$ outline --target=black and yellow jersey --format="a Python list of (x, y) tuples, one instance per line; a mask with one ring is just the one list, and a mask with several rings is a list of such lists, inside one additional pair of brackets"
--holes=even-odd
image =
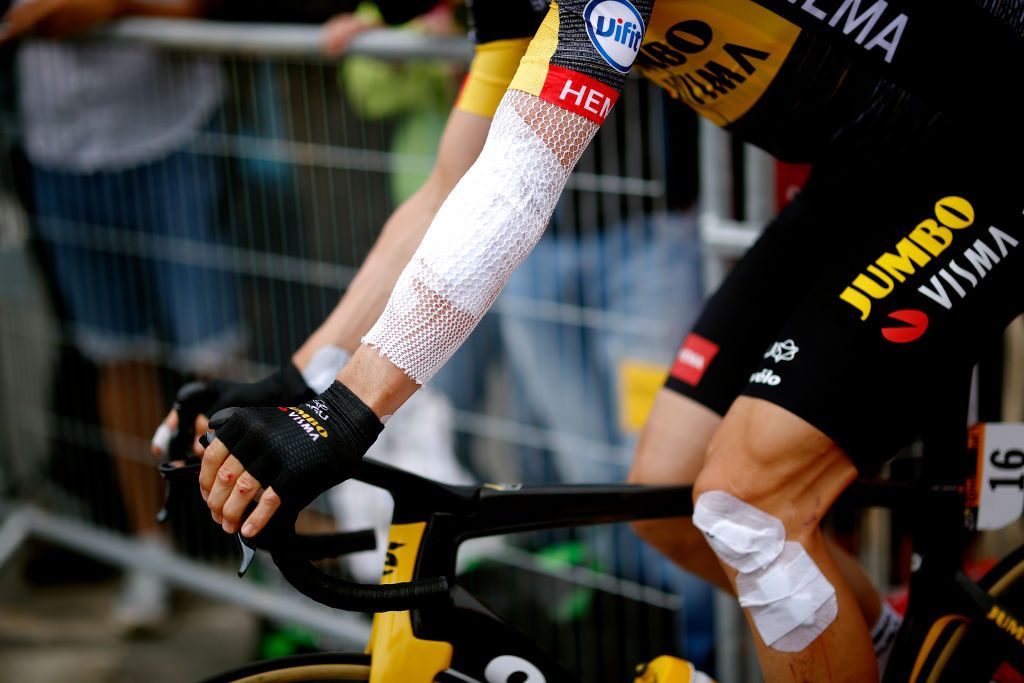
[[(944, 0), (940, 3), (898, 0), (563, 0), (553, 3), (512, 85), (599, 122), (607, 115), (631, 67), (709, 119), (784, 160), (813, 161), (822, 150), (833, 145), (891, 144), (902, 136), (972, 109), (1002, 123), (1011, 118), (1001, 111), (1017, 93), (1010, 84), (1016, 69), (1010, 59), (1020, 58), (1024, 1)], [(928, 43), (952, 30), (957, 40)]]

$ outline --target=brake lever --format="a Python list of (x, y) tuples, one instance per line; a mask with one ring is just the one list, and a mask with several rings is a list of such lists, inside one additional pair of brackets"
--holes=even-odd
[(239, 547), (240, 557), (240, 563), (236, 574), (240, 577), (244, 576), (255, 558), (256, 554), (255, 549), (247, 543), (245, 538), (241, 534), (241, 532), (236, 532), (235, 536)]
[(185, 385), (179, 391), (173, 408), (178, 415), (178, 426), (169, 442), (165, 460), (157, 466), (166, 483), (164, 501), (156, 516), (157, 523), (164, 523), (168, 520), (173, 503), (180, 495), (180, 482), (184, 480), (194, 480), (201, 467), (201, 460), (192, 453), (193, 425), (200, 412), (199, 404), (206, 389), (205, 383), (194, 382)]
[[(240, 555), (238, 576), (243, 578), (256, 556), (256, 550), (261, 548), (268, 550), (285, 546), (305, 557), (315, 559), (374, 549), (376, 545), (376, 537), (372, 529), (331, 534), (297, 537), (293, 530), (300, 511), (282, 508), (261, 532), (252, 538), (245, 538), (239, 531), (234, 534)], [(159, 465), (159, 471), (168, 483), (168, 497), (178, 490), (182, 481), (196, 482), (202, 463), (201, 459), (192, 454), (190, 450), (183, 459), (165, 461)], [(208, 447), (215, 437), (214, 431), (208, 431), (199, 437), (199, 442), (204, 448)], [(253, 512), (257, 504), (254, 500), (247, 506), (246, 517)], [(157, 519), (163, 522), (167, 517), (166, 506)], [(188, 444), (191, 450), (191, 437)]]
[(156, 516), (156, 522), (165, 523), (169, 518), (169, 510), (173, 507), (176, 500), (181, 494), (181, 482), (196, 481), (201, 465), (201, 460), (193, 455), (189, 455), (183, 460), (178, 460), (162, 462), (158, 465), (158, 470), (165, 481), (165, 494), (163, 504)]

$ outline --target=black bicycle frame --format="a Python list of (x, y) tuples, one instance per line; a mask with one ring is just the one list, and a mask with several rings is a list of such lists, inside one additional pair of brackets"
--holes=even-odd
[[(402, 596), (402, 583), (388, 587), (366, 586), (317, 577), (308, 560), (366, 548), (364, 534), (336, 534), (317, 539), (291, 538), (283, 551), (273, 553), (276, 562), (285, 557), (292, 566), (285, 576), (301, 591), (326, 604), (368, 611), (409, 610), (416, 638), (445, 641), (453, 646), (452, 670), (446, 677), (454, 681), (484, 681), (487, 665), (497, 656), (512, 656), (529, 663), (551, 683), (580, 680), (529, 637), (518, 632), (457, 583), (456, 552), (462, 541), (477, 537), (538, 530), (692, 515), (692, 486), (605, 485), (537, 486), (511, 485), (451, 486), (367, 459), (358, 466), (353, 478), (390, 491), (395, 501), (393, 524), (426, 523), (416, 556), (413, 580), (422, 584), (419, 598), (412, 583)], [(969, 621), (990, 630), (993, 638), (1006, 644), (1007, 661), (1024, 672), (1023, 621), (963, 573), (962, 564), (968, 537), (965, 521), (965, 483), (976, 458), (967, 451), (966, 417), (970, 375), (951, 376), (947, 372), (926, 395), (952, 397), (948, 402), (938, 403), (928, 432), (923, 435), (924, 454), (920, 478), (909, 485), (887, 482), (878, 485), (857, 483), (844, 496), (858, 507), (879, 506), (910, 511), (914, 554), (908, 610), (883, 683), (910, 683), (916, 659), (934, 624)], [(377, 603), (379, 588), (398, 589), (398, 595)], [(357, 597), (354, 608), (344, 602), (338, 587)], [(169, 465), (161, 468), (168, 480), (182, 470)], [(195, 462), (183, 469), (197, 469)]]
[(992, 637), (1007, 642), (1007, 661), (1024, 672), (1024, 645), (992, 619), (986, 618), (995, 609), (1001, 610), (1007, 619), (1024, 624), (963, 572), (963, 560), (969, 537), (965, 517), (966, 482), (976, 461), (974, 453), (968, 451), (967, 426), (968, 403), (970, 394), (970, 373), (937, 373), (936, 384), (928, 395), (950, 397), (946, 402), (937, 402), (929, 430), (922, 434), (923, 455), (920, 480), (913, 485), (915, 494), (887, 507), (906, 508), (909, 504), (913, 550), (908, 609), (882, 683), (911, 683), (916, 660), (933, 626), (938, 622), (954, 627), (965, 618), (975, 625), (982, 624), (991, 631)]
[(457, 491), (465, 495), (466, 490), (452, 487), (442, 497), (450, 502), (459, 498), (460, 515), (445, 508), (435, 489), (415, 491), (417, 487), (406, 485), (403, 492), (395, 495), (394, 523), (427, 521), (415, 570), (415, 577), (447, 576), (451, 582), (451, 605), (411, 610), (413, 630), (418, 639), (447, 641), (453, 645), (452, 668), (461, 674), (482, 681), (488, 664), (497, 656), (511, 656), (530, 663), (550, 682), (576, 681), (580, 680), (562, 664), (538, 646), (535, 640), (518, 632), (457, 583), (455, 576), (456, 549), (461, 542), (474, 537), (565, 527), (600, 524), (670, 516), (689, 516), (692, 512), (691, 487), (622, 485), (550, 486), (490, 485), (480, 488), (467, 509), (467, 498), (450, 496)]

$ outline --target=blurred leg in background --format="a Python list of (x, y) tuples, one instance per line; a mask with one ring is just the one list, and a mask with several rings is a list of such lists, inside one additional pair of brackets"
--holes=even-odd
[[(32, 175), (36, 223), (67, 318), (65, 325), (74, 347), (97, 367), (96, 403), (101, 437), (113, 458), (130, 530), (142, 543), (164, 546), (170, 543), (155, 521), (164, 489), (147, 451), (150, 431), (168, 409), (167, 390), (161, 383), (161, 365), (182, 373), (205, 373), (242, 347), (235, 282), (219, 269), (213, 247), (220, 187), (218, 166), (213, 159), (189, 150), (215, 115), (223, 96), (223, 84), (216, 65), (202, 60), (175, 59), (146, 48), (30, 42), (19, 48), (19, 103)], [(169, 590), (155, 575), (130, 571), (114, 608), (114, 617), (128, 627), (157, 625), (169, 615)]]

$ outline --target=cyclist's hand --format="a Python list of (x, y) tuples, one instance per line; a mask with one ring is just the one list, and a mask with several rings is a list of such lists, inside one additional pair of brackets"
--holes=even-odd
[[(321, 493), (348, 478), (354, 466), (375, 441), (383, 426), (371, 409), (345, 386), (337, 381), (313, 400), (295, 407), (229, 409), (214, 415), (209, 422), (217, 437), (204, 452), (199, 481), (202, 494), (214, 519), (228, 534), (242, 528), (243, 536), (249, 537), (258, 533), (281, 505), (295, 512), (305, 507)], [(262, 488), (263, 492), (255, 509), (242, 525), (242, 514)]]
[[(203, 385), (202, 391), (190, 394), (188, 400), (198, 411), (193, 433), (198, 436), (193, 441), (193, 451), (198, 456), (203, 455), (203, 449), (197, 438), (208, 429), (207, 415), (211, 415), (224, 408), (238, 406), (247, 407), (281, 405), (296, 405), (315, 397), (315, 392), (308, 386), (302, 374), (291, 362), (262, 380), (252, 383), (221, 380), (210, 380)], [(156, 431), (151, 442), (151, 450), (154, 457), (161, 458), (166, 453), (169, 442), (179, 422), (177, 412), (172, 409)], [(179, 394), (179, 401), (185, 400)]]

